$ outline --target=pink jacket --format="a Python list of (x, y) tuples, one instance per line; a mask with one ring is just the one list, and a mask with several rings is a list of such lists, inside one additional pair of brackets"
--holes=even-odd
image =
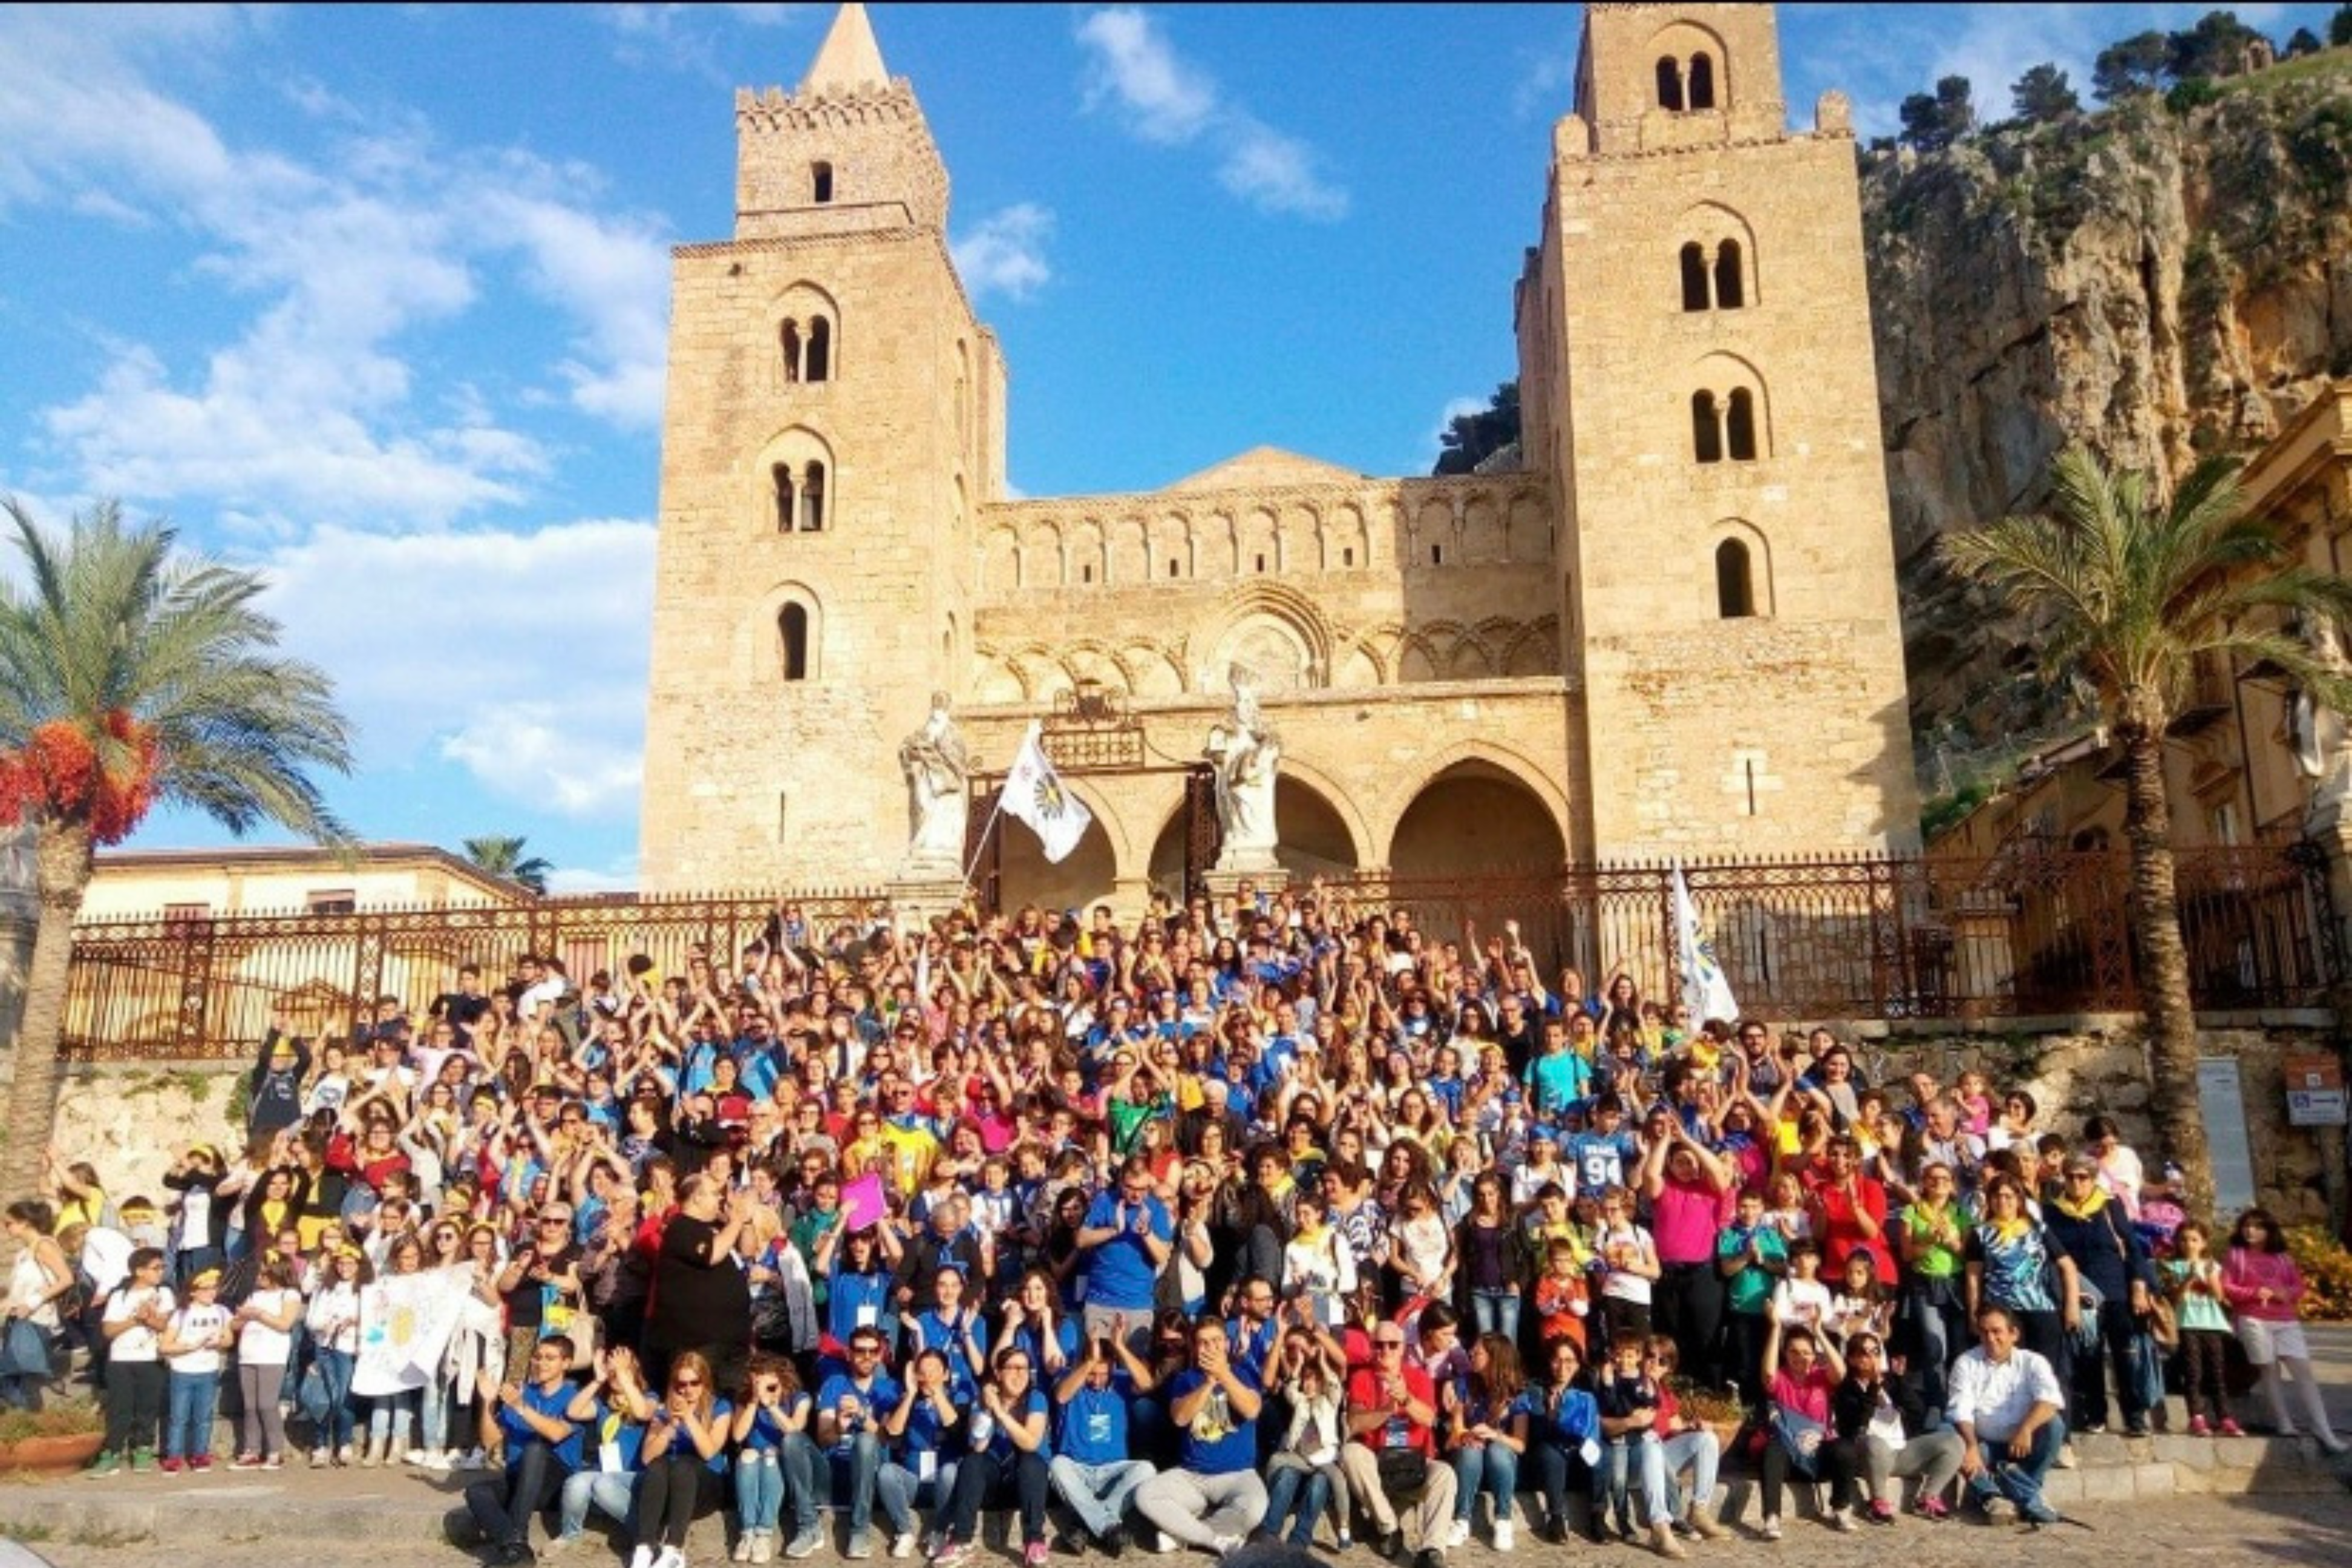
[[(2228, 1253), (2222, 1277), (2223, 1294), (2233, 1309), (2243, 1316), (2272, 1321), (2292, 1321), (2297, 1317), (2296, 1307), (2306, 1286), (2291, 1255), (2232, 1247)], [(2259, 1300), (2259, 1292), (2266, 1287), (2273, 1296), (2267, 1303)]]

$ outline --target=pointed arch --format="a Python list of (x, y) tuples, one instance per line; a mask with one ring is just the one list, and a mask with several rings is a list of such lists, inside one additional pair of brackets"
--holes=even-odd
[(1387, 796), (1384, 821), (1387, 864), (1399, 874), (1452, 870), (1466, 867), (1565, 863), (1572, 836), (1567, 793), (1551, 773), (1518, 749), (1482, 738), (1446, 746), (1423, 761), (1414, 775)]

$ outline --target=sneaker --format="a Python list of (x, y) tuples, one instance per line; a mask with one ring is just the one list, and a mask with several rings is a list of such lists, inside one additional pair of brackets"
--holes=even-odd
[(557, 1535), (545, 1542), (538, 1551), (538, 1561), (547, 1562), (558, 1559), (581, 1539), (576, 1535)]
[(350, 1444), (344, 1444), (335, 1452), (334, 1462), (339, 1468), (351, 1468), (354, 1462), (354, 1447)]
[(655, 1558), (655, 1549), (649, 1545), (640, 1544), (634, 1549), (628, 1568), (652, 1568)]
[(2232, 1418), (2225, 1416), (2221, 1421), (2216, 1428), (2218, 1435), (2224, 1437), (2243, 1437), (2245, 1434), (2243, 1428)]
[(2086, 1424), (2077, 1429), (2077, 1435), (2096, 1436), (2105, 1434), (2109, 1430), (2105, 1422), (2095, 1422)]
[(2206, 1418), (2200, 1415), (2191, 1418), (2188, 1429), (2189, 1436), (2203, 1437), (2211, 1436), (2211, 1428)]
[(1896, 1511), (1892, 1502), (1885, 1499), (1879, 1499), (1871, 1502), (1868, 1509), (1868, 1517), (1872, 1522), (1881, 1525), (1892, 1525), (1895, 1521)]
[(257, 1454), (238, 1454), (226, 1468), (234, 1471), (257, 1470), (262, 1468), (263, 1461)]
[(1341, 1552), (1345, 1552), (1352, 1549), (1353, 1543), (1351, 1535), (1348, 1530), (1341, 1528), (1336, 1532), (1336, 1550)]
[(1466, 1517), (1458, 1517), (1451, 1523), (1444, 1544), (1449, 1549), (1461, 1547), (1469, 1541), (1471, 1533), (1471, 1522)]
[(1164, 1531), (1155, 1531), (1154, 1541), (1156, 1553), (1164, 1555), (1171, 1553), (1176, 1550), (1177, 1542)]
[(160, 1468), (163, 1473), (168, 1475), (177, 1475), (183, 1471), (183, 1460), (176, 1456), (167, 1456), (160, 1460)]
[(328, 1447), (320, 1446), (313, 1449), (310, 1462), (310, 1468), (326, 1468), (332, 1461), (332, 1452)]
[[(822, 1543), (821, 1533), (815, 1529), (796, 1531), (785, 1547), (783, 1554), (787, 1559), (799, 1560), (814, 1554)], [(914, 1540), (913, 1531), (908, 1531), (893, 1542), (892, 1554), (895, 1558), (910, 1555)]]
[(156, 1468), (156, 1457), (152, 1449), (140, 1448), (133, 1451), (130, 1462), (130, 1469), (134, 1473), (149, 1473)]
[(1783, 1531), (1780, 1518), (1776, 1515), (1765, 1515), (1760, 1521), (1759, 1532), (1763, 1541), (1777, 1542), (1783, 1539)]
[(1828, 1511), (1825, 1521), (1830, 1528), (1840, 1532), (1852, 1532), (1855, 1528), (1855, 1522), (1849, 1509), (1836, 1508)]
[(1491, 1536), (1493, 1548), (1497, 1553), (1508, 1553), (1515, 1550), (1516, 1540), (1515, 1526), (1511, 1520), (1505, 1518), (1495, 1521)]
[(2150, 1427), (2145, 1420), (2135, 1420), (2126, 1423), (2124, 1435), (2128, 1438), (2146, 1438), (2151, 1436)]
[(730, 1558), (730, 1562), (745, 1563), (751, 1562), (754, 1546), (761, 1541), (761, 1532), (754, 1528), (741, 1531)]
[[(918, 1533), (910, 1530), (894, 1536), (889, 1553), (893, 1559), (905, 1560), (914, 1556), (919, 1543)], [(808, 1538), (813, 1551), (817, 1540), (813, 1531)]]
[(1943, 1522), (1950, 1518), (1950, 1508), (1942, 1498), (1935, 1496), (1924, 1496), (1919, 1500), (1915, 1511), (1921, 1517), (1934, 1522)]
[(403, 1455), (403, 1462), (413, 1468), (426, 1468), (429, 1464), (430, 1451), (420, 1448), (411, 1448)]
[(90, 1459), (82, 1471), (83, 1475), (93, 1479), (117, 1474), (121, 1470), (122, 1465), (120, 1456), (112, 1450), (101, 1450)]
[(477, 1447), (468, 1450), (461, 1460), (457, 1461), (456, 1468), (466, 1470), (481, 1470), (488, 1468), (483, 1448)]
[(444, 1449), (426, 1450), (420, 1467), (430, 1473), (444, 1474), (451, 1470), (456, 1458), (451, 1450)]
[(2077, 1468), (2078, 1461), (2074, 1445), (2070, 1440), (2062, 1444), (2054, 1461), (2054, 1468), (2070, 1470)]
[(193, 1472), (201, 1472), (209, 1470), (214, 1463), (210, 1454), (199, 1454), (190, 1458), (187, 1462), (188, 1469)]
[(2016, 1517), (2016, 1506), (2007, 1496), (1995, 1492), (1982, 1497), (1982, 1507), (1988, 1522), (1995, 1524), (2009, 1522)]
[[(943, 1542), (932, 1560), (937, 1568), (959, 1568), (970, 1559), (971, 1551), (968, 1543), (948, 1540)], [(854, 1558), (861, 1554), (856, 1550), (860, 1542), (853, 1536), (851, 1551), (846, 1554)]]
[(653, 1568), (686, 1568), (688, 1560), (683, 1549), (673, 1546), (665, 1546), (655, 1561)]
[[(850, 1537), (844, 1556), (851, 1560), (869, 1560), (873, 1554), (870, 1530), (853, 1532)], [(944, 1549), (938, 1561), (944, 1561), (947, 1555)]]
[(1047, 1543), (1045, 1540), (1034, 1540), (1024, 1543), (1022, 1557), (1024, 1568), (1044, 1568), (1048, 1562), (1049, 1551)]

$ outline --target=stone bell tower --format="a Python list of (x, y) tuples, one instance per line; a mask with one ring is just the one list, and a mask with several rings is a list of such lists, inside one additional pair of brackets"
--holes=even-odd
[(1842, 94), (1824, 95), (1810, 133), (1787, 130), (1773, 6), (1744, 4), (1589, 4), (1572, 112), (1558, 123), (1541, 234), (1519, 286), (1517, 307), (1527, 463), (1549, 474), (1563, 514), (1559, 584), (1572, 678), (1580, 678), (1584, 749), (1591, 758), (1589, 843), (1600, 858), (1816, 853), (1916, 847), (1917, 816), (1850, 111)]
[(676, 249), (641, 841), (641, 883), (653, 893), (748, 886), (878, 883), (905, 851), (907, 821), (874, 805), (898, 775), (898, 741), (923, 720), (932, 690), (959, 691), (971, 645), (968, 570), (973, 510), (1003, 492), (1004, 375), (995, 339), (975, 320), (946, 247), (949, 177), (909, 83), (888, 76), (863, 5), (845, 5), (796, 90), (738, 91), (737, 216), (732, 238)]

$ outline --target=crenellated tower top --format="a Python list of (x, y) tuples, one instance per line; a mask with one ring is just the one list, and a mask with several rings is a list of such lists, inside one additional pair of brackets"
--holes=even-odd
[(736, 100), (739, 147), (736, 238), (742, 239), (913, 227), (945, 233), (950, 189), (948, 175), (909, 81), (889, 77), (863, 4), (843, 5), (809, 69), (795, 90), (739, 89)]

